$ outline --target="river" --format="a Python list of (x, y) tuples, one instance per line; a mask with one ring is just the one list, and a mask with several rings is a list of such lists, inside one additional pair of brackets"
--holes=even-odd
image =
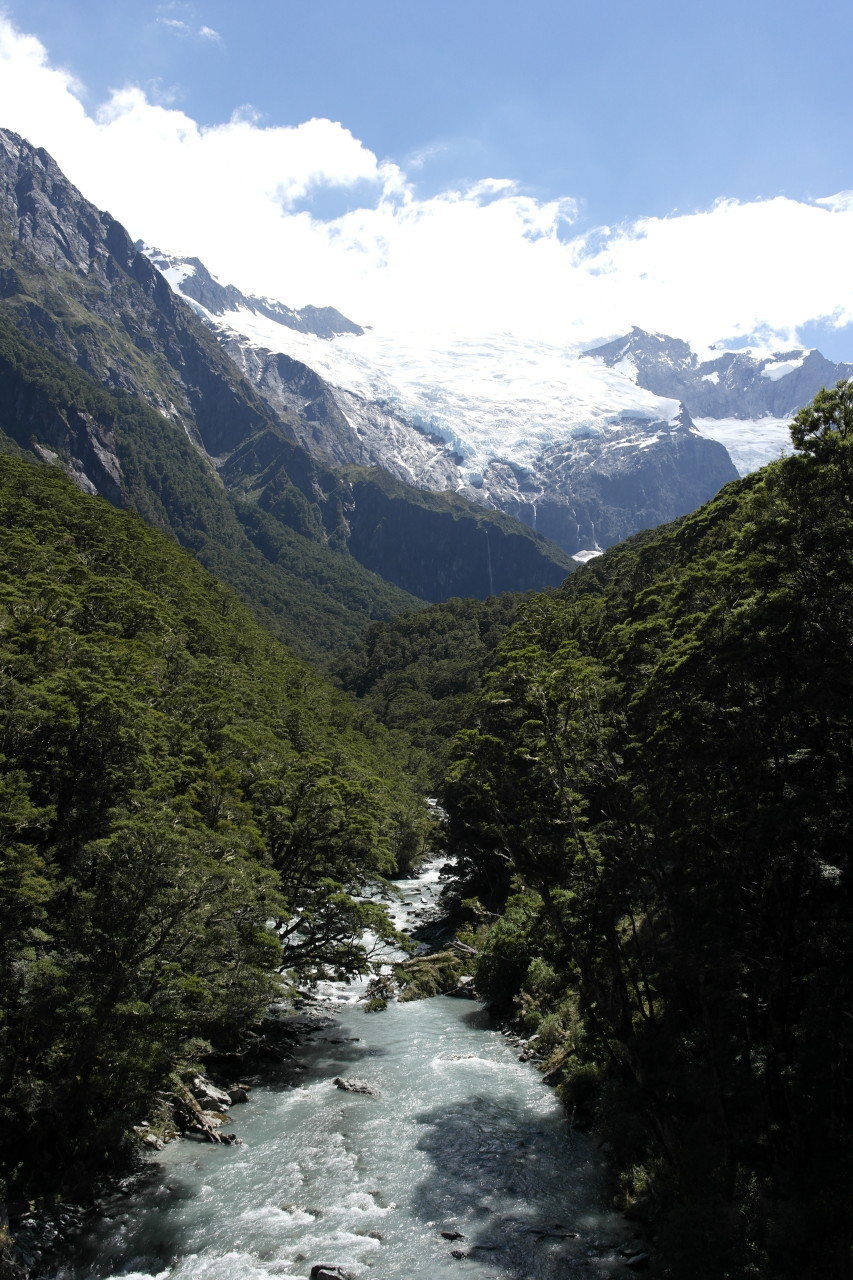
[[(390, 1005), (384, 1013), (367, 1013), (359, 1002), (365, 983), (325, 985), (294, 1073), (254, 1086), (249, 1103), (231, 1112), (241, 1145), (217, 1146), (182, 1138), (156, 1156), (157, 1174), (140, 1193), (116, 1200), (90, 1233), (80, 1262), (63, 1267), (54, 1280), (86, 1280), (118, 1274), (138, 1280), (266, 1280), (270, 1277), (308, 1277), (313, 1266), (324, 1264), (365, 1280), (546, 1280), (567, 1276), (611, 1276), (622, 1270), (616, 1250), (631, 1234), (623, 1219), (602, 1210), (600, 1163), (592, 1143), (570, 1130), (556, 1097), (481, 1007), (472, 1001), (447, 997)], [(394, 912), (400, 926), (410, 927), (429, 910), (439, 887), (435, 865), (416, 880), (397, 883), (403, 897)], [(342, 1092), (332, 1083), (337, 1076), (367, 1081), (381, 1097)]]

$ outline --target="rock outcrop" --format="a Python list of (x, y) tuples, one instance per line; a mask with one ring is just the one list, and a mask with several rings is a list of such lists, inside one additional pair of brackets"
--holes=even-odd
[(757, 357), (750, 351), (721, 351), (719, 356), (701, 361), (685, 341), (662, 334), (652, 334), (636, 327), (629, 334), (588, 351), (587, 356), (599, 359), (610, 368), (622, 368), (639, 386), (655, 394), (681, 401), (693, 418), (727, 418), (754, 419), (766, 416), (781, 417), (791, 415), (810, 401), (821, 387), (834, 385), (838, 380), (853, 377), (853, 365), (832, 363), (818, 351), (798, 348)]
[(378, 1099), (382, 1096), (380, 1091), (374, 1086), (363, 1080), (354, 1078), (350, 1079), (340, 1077), (336, 1077), (333, 1082), (338, 1089), (350, 1093), (354, 1093), (363, 1095)]

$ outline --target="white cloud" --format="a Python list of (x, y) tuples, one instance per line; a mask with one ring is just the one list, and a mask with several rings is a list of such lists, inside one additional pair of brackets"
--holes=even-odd
[(196, 29), (188, 22), (182, 19), (160, 16), (155, 20), (158, 24), (167, 28), (181, 37), (190, 37), (194, 34), (203, 39), (224, 46), (223, 38), (219, 32), (207, 25), (202, 25)]
[(187, 35), (191, 34), (191, 29), (188, 23), (182, 20), (162, 17), (157, 17), (158, 24), (165, 26), (179, 34), (183, 35)]
[[(786, 343), (809, 319), (828, 318), (839, 325), (853, 321), (853, 198), (848, 191), (809, 204), (781, 197), (749, 203), (722, 201), (706, 211), (638, 222), (585, 235), (570, 231), (577, 214), (573, 199), (538, 201), (504, 178), (421, 199), (400, 167), (380, 160), (340, 123), (317, 118), (291, 127), (264, 127), (248, 108), (240, 108), (227, 123), (205, 129), (181, 110), (155, 102), (135, 85), (116, 91), (93, 115), (84, 108), (80, 88), (68, 73), (51, 65), (44, 47), (0, 17), (0, 122), (45, 147), (89, 198), (121, 219), (131, 232), (167, 250), (197, 254), (224, 281), (298, 305), (331, 303), (366, 324), (476, 332), (495, 329), (579, 344), (623, 331), (633, 323), (705, 343), (759, 334)], [(330, 221), (311, 215), (310, 197), (331, 187), (359, 206)]]

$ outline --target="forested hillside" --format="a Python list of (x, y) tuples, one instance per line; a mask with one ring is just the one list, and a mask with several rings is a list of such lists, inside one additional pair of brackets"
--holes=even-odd
[(654, 1226), (660, 1276), (781, 1280), (851, 1275), (853, 1026), (851, 795), (853, 779), (853, 384), (823, 392), (794, 422), (795, 455), (727, 488), (694, 515), (617, 547), (568, 580), (561, 592), (529, 601), (504, 639), (478, 699), (475, 721), (461, 736), (445, 795), (451, 843), (466, 891), (502, 913), (484, 940), (476, 985), (496, 1005), (516, 1014), (545, 1051), (576, 1123), (598, 1122), (611, 1148), (621, 1201)]
[(359, 643), (351, 647), (335, 666), (333, 673), (387, 728), (404, 731), (409, 744), (408, 768), (429, 792), (438, 787), (445, 775), (456, 730), (465, 722), (484, 671), (501, 637), (514, 620), (522, 596), (508, 594), (483, 600), (454, 599), (368, 627)]
[(367, 881), (390, 872), (427, 837), (427, 812), (400, 771), (396, 738), (272, 638), (233, 595), (176, 545), (135, 517), (79, 492), (57, 469), (0, 456), (0, 777), (3, 855), (0, 865), (0, 1182), (11, 1197), (84, 1183), (94, 1167), (123, 1158), (122, 1136), (156, 1090), (214, 1046), (229, 1049), (266, 1006), (282, 971), (306, 980), (319, 973), (363, 970), (362, 928), (390, 929), (382, 909), (354, 899)]
[(418, 607), (419, 601), (366, 569), (352, 557), (332, 550), (309, 524), (323, 524), (303, 494), (290, 485), (278, 487), (281, 507), (289, 504), (290, 525), (273, 517), (254, 502), (228, 497), (218, 477), (183, 431), (133, 393), (101, 387), (88, 373), (51, 353), (0, 312), (0, 450), (15, 450), (56, 463), (70, 473), (83, 488), (101, 493), (117, 506), (129, 506), (155, 527), (174, 536), (217, 576), (237, 591), (268, 628), (304, 656), (316, 657), (355, 641), (367, 621)]

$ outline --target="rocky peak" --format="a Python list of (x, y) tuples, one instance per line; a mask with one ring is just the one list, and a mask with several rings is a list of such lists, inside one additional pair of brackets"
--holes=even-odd
[(586, 356), (599, 359), (609, 367), (627, 374), (641, 387), (657, 395), (681, 400), (695, 418), (735, 418), (788, 417), (809, 401), (820, 388), (853, 376), (853, 365), (832, 363), (816, 350), (806, 351), (799, 348), (758, 357), (751, 351), (724, 351), (702, 362), (686, 342), (666, 335), (650, 334), (635, 326), (629, 334), (586, 352)]
[(662, 365), (676, 369), (691, 369), (696, 367), (697, 359), (686, 341), (661, 334), (652, 334), (634, 325), (629, 334), (587, 351), (584, 355), (600, 359), (609, 367), (615, 367), (625, 360), (631, 360), (638, 371)]
[(310, 304), (298, 310), (272, 299), (244, 294), (233, 285), (222, 285), (197, 257), (180, 258), (167, 254), (139, 240), (136, 245), (179, 291), (185, 297), (196, 302), (211, 315), (218, 316), (243, 309), (262, 315), (288, 328), (327, 339), (343, 334), (362, 335), (364, 330), (332, 307), (316, 307)]
[(86, 201), (66, 179), (47, 152), (34, 146), (13, 132), (0, 129), (0, 215), (6, 224), (14, 227), (18, 247), (32, 254), (40, 263), (62, 269), (72, 268), (81, 273), (88, 273), (96, 259), (105, 255), (105, 236), (113, 219)]

